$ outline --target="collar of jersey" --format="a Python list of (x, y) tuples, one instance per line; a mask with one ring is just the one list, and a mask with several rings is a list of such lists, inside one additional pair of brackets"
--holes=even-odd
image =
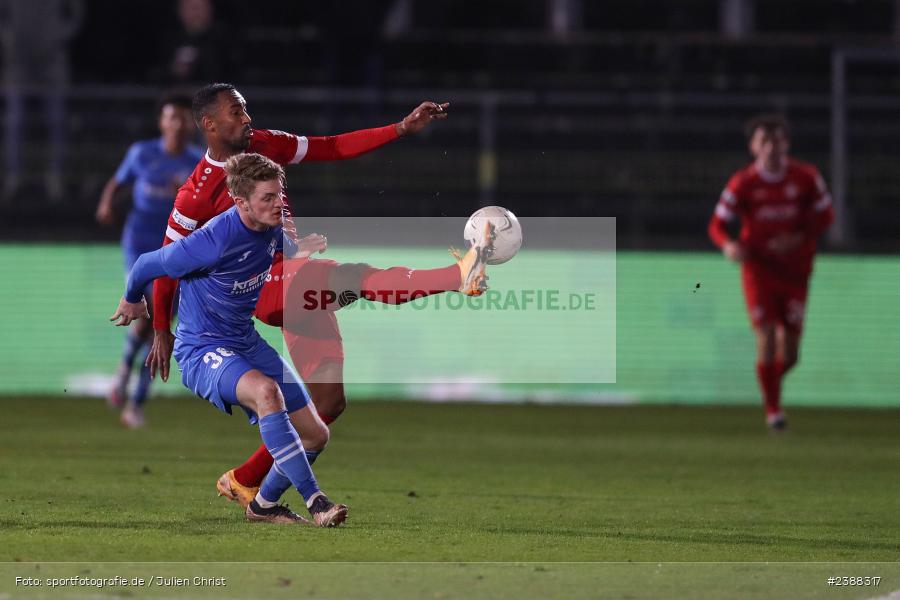
[(773, 172), (766, 169), (761, 164), (754, 163), (758, 174), (762, 180), (768, 183), (777, 183), (783, 180), (787, 172), (787, 168), (786, 166), (781, 170), (777, 172)]
[(224, 168), (226, 163), (223, 161), (217, 161), (211, 158), (208, 148), (205, 157), (206, 161), (210, 164), (217, 167)]

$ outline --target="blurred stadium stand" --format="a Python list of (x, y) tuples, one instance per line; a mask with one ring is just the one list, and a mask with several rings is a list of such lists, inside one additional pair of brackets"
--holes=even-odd
[[(794, 122), (794, 154), (821, 166), (830, 181), (832, 140), (832, 63), (835, 50), (846, 47), (892, 47), (898, 38), (900, 3), (892, 0), (691, 0), (675, 3), (647, 0), (593, 2), (562, 0), (428, 3), (418, 0), (340, 2), (334, 6), (258, 0), (250, 12), (238, 1), (215, 2), (216, 39), (231, 41), (206, 74), (235, 82), (246, 95), (255, 125), (320, 136), (395, 121), (424, 98), (452, 101), (452, 118), (418, 139), (404, 141), (349, 164), (310, 164), (288, 174), (293, 204), (300, 215), (466, 215), (479, 205), (497, 202), (525, 215), (586, 215), (618, 217), (620, 248), (706, 248), (705, 224), (728, 174), (747, 161), (741, 123), (761, 110), (783, 110)], [(114, 239), (115, 234), (93, 226), (93, 210), (101, 188), (133, 139), (155, 135), (152, 113), (155, 97), (174, 84), (195, 87), (167, 76), (171, 33), (179, 28), (175, 6), (146, 1), (129, 4), (125, 27), (120, 2), (94, 0), (87, 4), (83, 27), (71, 43), (72, 83), (67, 90), (65, 198), (52, 205), (42, 199), (42, 159), (47, 153), (39, 103), (28, 103), (26, 166), (22, 194), (1, 204), (4, 239)], [(900, 213), (894, 208), (900, 140), (900, 60), (853, 64), (847, 71), (847, 199), (852, 229), (844, 250), (898, 250)]]

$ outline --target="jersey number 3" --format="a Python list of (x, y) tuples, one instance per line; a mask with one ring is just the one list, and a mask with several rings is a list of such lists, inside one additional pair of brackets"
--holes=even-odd
[(204, 355), (203, 360), (205, 364), (211, 364), (211, 369), (216, 369), (220, 367), (223, 361), (223, 358), (233, 356), (234, 353), (224, 348), (218, 347), (215, 352), (210, 351)]

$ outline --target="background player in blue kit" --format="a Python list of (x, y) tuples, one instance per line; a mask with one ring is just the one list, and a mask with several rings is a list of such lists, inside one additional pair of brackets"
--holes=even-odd
[[(195, 130), (191, 110), (191, 97), (179, 94), (164, 96), (157, 104), (158, 126), (162, 137), (136, 142), (132, 145), (114, 175), (106, 184), (96, 211), (96, 218), (101, 224), (114, 225), (116, 218), (114, 202), (117, 194), (126, 187), (133, 186), (133, 202), (126, 218), (121, 239), (126, 275), (140, 255), (158, 249), (165, 234), (175, 195), (203, 154), (203, 150), (191, 144), (190, 140)], [(149, 369), (142, 360), (139, 380), (130, 399), (126, 399), (127, 389), (136, 356), (145, 356), (152, 341), (152, 328), (147, 321), (136, 321), (129, 330), (120, 365), (108, 399), (111, 406), (124, 407), (121, 418), (124, 425), (134, 428), (143, 426), (144, 420), (142, 405), (149, 392), (151, 380)]]
[(129, 276), (126, 292), (111, 320), (124, 326), (136, 319), (149, 318), (146, 303), (147, 285), (162, 275), (180, 279), (179, 319), (174, 353), (180, 367), (184, 385), (229, 415), (234, 405), (242, 406), (252, 423), (258, 422), (262, 439), (275, 461), (254, 500), (245, 509), (248, 520), (290, 524), (309, 522), (277, 502), (292, 483), (302, 495), (316, 524), (323, 527), (335, 526), (346, 520), (347, 506), (332, 504), (319, 488), (309, 465), (328, 442), (329, 430), (311, 406), (306, 388), (294, 370), (259, 336), (251, 320), (262, 286), (270, 272), (275, 251), (282, 251), (282, 228), (284, 171), (278, 164), (258, 154), (241, 154), (231, 157), (225, 165), (228, 189), (236, 205), (208, 222), (193, 234), (137, 259)]

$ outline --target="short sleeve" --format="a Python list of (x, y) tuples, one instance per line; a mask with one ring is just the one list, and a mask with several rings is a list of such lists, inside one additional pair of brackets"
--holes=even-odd
[(740, 196), (741, 198), (741, 183), (742, 179), (739, 172), (730, 178), (720, 195), (718, 203), (716, 207), (715, 214), (724, 221), (731, 221), (740, 213), (741, 209)]
[(211, 216), (206, 213), (198, 203), (191, 200), (192, 195), (189, 190), (182, 188), (176, 196), (174, 206), (169, 218), (166, 231), (166, 237), (173, 241), (177, 241), (189, 235), (204, 224)]
[(138, 175), (138, 171), (140, 154), (140, 145), (136, 143), (130, 147), (121, 163), (116, 171), (115, 176), (115, 181), (121, 185), (134, 183)]

